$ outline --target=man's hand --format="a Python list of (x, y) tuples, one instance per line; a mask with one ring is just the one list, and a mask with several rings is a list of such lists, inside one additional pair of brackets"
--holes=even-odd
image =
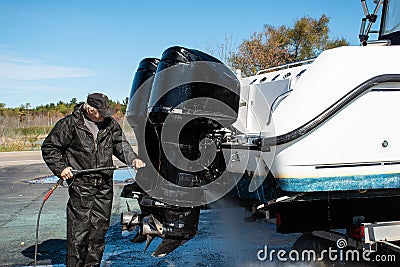
[(142, 160), (138, 159), (134, 159), (132, 162), (132, 164), (133, 168), (137, 170), (137, 169), (145, 167), (146, 165)]
[(70, 179), (74, 176), (73, 175), (71, 171), (72, 167), (68, 167), (64, 169), (61, 173), (61, 178), (64, 180)]

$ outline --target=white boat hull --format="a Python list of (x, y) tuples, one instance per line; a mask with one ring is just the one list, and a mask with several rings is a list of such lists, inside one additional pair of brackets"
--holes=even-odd
[[(326, 51), (310, 65), (301, 77), (290, 81), (287, 91), (291, 91), (273, 111), (269, 109), (272, 105), (264, 105), (264, 114), (260, 114), (259, 106), (256, 113), (248, 109), (247, 116), (239, 113), (239, 118), (247, 118), (246, 123), (240, 123), (250, 127), (240, 130), (253, 134), (258, 130), (259, 138), (265, 140), (275, 136), (278, 142), (276, 146), (264, 146), (263, 151), (268, 147), (271, 151), (260, 152), (260, 156), (275, 178), (282, 190), (298, 192), (355, 190), (393, 188), (400, 188), (400, 125), (397, 121), (400, 111), (400, 46), (391, 47), (344, 47)], [(329, 113), (340, 101), (357, 91), (364, 90), (360, 94), (334, 112)], [(237, 162), (228, 162), (228, 171), (238, 173)], [(258, 94), (251, 91), (258, 90), (262, 92), (262, 83), (257, 86), (249, 87), (249, 96)], [(264, 95), (268, 102), (274, 102), (276, 95), (270, 93)], [(297, 134), (299, 135), (288, 142), (278, 141)], [(238, 149), (230, 153), (244, 154), (249, 152)], [(366, 82), (375, 77), (383, 77), (375, 80), (384, 82)], [(272, 121), (268, 123), (266, 114), (271, 114)], [(374, 64), (367, 64), (372, 57)], [(385, 81), (386, 76), (390, 77), (389, 82)], [(250, 163), (248, 170), (254, 170)], [(268, 73), (270, 78), (275, 73)], [(257, 75), (258, 80), (264, 75)], [(268, 88), (276, 81), (271, 81)], [(369, 66), (362, 69), (358, 66)], [(314, 128), (308, 126), (315, 124)], [(285, 91), (279, 88), (281, 93)]]

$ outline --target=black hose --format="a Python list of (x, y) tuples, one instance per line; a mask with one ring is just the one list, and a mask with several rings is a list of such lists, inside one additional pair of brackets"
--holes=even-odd
[(34, 256), (34, 266), (36, 267), (37, 265), (37, 253), (38, 243), (39, 229), (40, 217), (45, 201), (43, 201), (40, 207), (37, 220), (36, 231), (35, 247)]
[(63, 183), (63, 179), (61, 177), (57, 182), (47, 193), (44, 198), (39, 210), (37, 221), (36, 230), (35, 246), (34, 259), (34, 266), (36, 267), (37, 265), (37, 254), (38, 244), (39, 228), (40, 218), (41, 214), (44, 204), (54, 191), (57, 187)]

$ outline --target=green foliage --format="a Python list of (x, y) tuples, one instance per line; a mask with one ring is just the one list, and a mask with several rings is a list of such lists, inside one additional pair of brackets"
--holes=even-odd
[(33, 136), (31, 135), (37, 136), (42, 135), (46, 135), (50, 132), (53, 127), (54, 126), (31, 126), (33, 127), (16, 128), (12, 128), (11, 131), (13, 131), (17, 134), (19, 132), (24, 136)]
[(26, 147), (24, 143), (22, 142), (12, 142), (14, 143), (0, 144), (0, 152), (6, 152), (17, 151), (26, 150)]
[(227, 63), (236, 69), (241, 69), (244, 74), (251, 75), (262, 69), (316, 57), (324, 50), (349, 44), (344, 38), (334, 39), (329, 38), (329, 19), (324, 13), (318, 20), (307, 16), (303, 17), (296, 21), (292, 27), (282, 25), (277, 27), (270, 25), (265, 25), (262, 33), (253, 33), (248, 40), (244, 40), (239, 46), (238, 50), (231, 53)]
[[(77, 98), (72, 98), (69, 102), (65, 102), (61, 100), (56, 103), (58, 104), (52, 103), (38, 106), (32, 109), (30, 103), (22, 104), (17, 108), (6, 108), (4, 103), (0, 103), (0, 115), (15, 116), (26, 116), (29, 112), (31, 117), (37, 116), (41, 114), (49, 114), (63, 116), (73, 113), (74, 108), (77, 104), (81, 104), (82, 102), (78, 103)], [(128, 100), (126, 97), (122, 104), (118, 101), (110, 100), (110, 105), (115, 111), (120, 113), (125, 114)]]
[(13, 151), (22, 150), (26, 150), (39, 149), (41, 144), (41, 140), (43, 140), (45, 136), (47, 136), (53, 127), (54, 126), (33, 126), (31, 127), (24, 127), (20, 128), (16, 127), (7, 127), (2, 130), (2, 139), (7, 141), (0, 142), (0, 152)]
[(19, 136), (25, 138), (31, 138), (32, 136), (36, 137), (40, 136), (44, 136), (48, 134), (54, 126), (32, 126), (30, 127), (20, 127), (22, 128), (15, 127), (11, 127), (3, 129), (3, 135), (7, 136), (8, 137), (14, 137)]
[(123, 101), (121, 107), (121, 112), (124, 114), (126, 114), (127, 104), (128, 106), (129, 99), (127, 96)]
[[(39, 149), (42, 141), (48, 134), (56, 122), (63, 117), (73, 112), (76, 105), (79, 104), (76, 98), (72, 98), (68, 103), (61, 100), (56, 103), (51, 103), (32, 108), (30, 103), (21, 104), (18, 108), (6, 108), (4, 103), (0, 103), (0, 152), (9, 151), (24, 150)], [(110, 105), (116, 112), (114, 117), (118, 120), (121, 120), (125, 114), (128, 99), (125, 99), (122, 104), (118, 101), (114, 101), (110, 100)]]

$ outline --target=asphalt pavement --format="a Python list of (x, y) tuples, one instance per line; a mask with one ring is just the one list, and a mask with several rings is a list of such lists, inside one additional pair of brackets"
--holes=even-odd
[[(280, 234), (275, 231), (275, 225), (260, 218), (253, 222), (245, 222), (244, 218), (251, 214), (243, 208), (233, 207), (227, 200), (219, 201), (220, 208), (205, 210), (201, 211), (198, 234), (182, 246), (163, 258), (156, 258), (151, 255), (161, 240), (157, 238), (144, 253), (144, 243), (136, 244), (129, 241), (133, 236), (122, 237), (120, 229), (119, 216), (121, 212), (126, 211), (126, 199), (118, 197), (124, 185), (115, 182), (112, 223), (106, 235), (106, 244), (102, 266), (242, 266), (367, 266), (366, 262), (330, 260), (326, 256), (321, 260), (288, 260), (288, 255), (300, 255), (314, 249), (319, 257), (324, 249), (336, 248), (335, 244), (312, 236), (299, 234)], [(0, 153), (0, 266), (33, 266), (35, 234), (37, 215), (44, 196), (52, 186), (51, 184), (32, 184), (25, 181), (52, 175), (42, 160), (39, 150), (31, 152), (14, 152)], [(65, 266), (66, 244), (66, 218), (67, 188), (59, 187), (45, 204), (41, 217), (40, 226), (38, 264), (42, 266)], [(135, 200), (128, 199), (129, 203), (133, 210), (139, 210)], [(283, 260), (278, 257), (279, 251), (284, 254)], [(375, 266), (373, 262), (368, 265)]]
[[(51, 184), (35, 184), (27, 183), (26, 181), (53, 175), (42, 160), (40, 151), (24, 151), (22, 152), (8, 152), (0, 153), (0, 262), (0, 266), (18, 266), (33, 265), (33, 255), (35, 240), (35, 234), (38, 211), (45, 195), (53, 185)], [(39, 238), (39, 249), (38, 264), (45, 265), (61, 264), (65, 262), (66, 234), (66, 205), (68, 198), (67, 188), (59, 186), (46, 203), (41, 214)], [(119, 184), (114, 187), (115, 199), (113, 207), (113, 214), (119, 214), (126, 209), (125, 201), (118, 196), (123, 186)], [(116, 224), (119, 219), (114, 215), (112, 224)], [(136, 207), (134, 202), (130, 206)]]

